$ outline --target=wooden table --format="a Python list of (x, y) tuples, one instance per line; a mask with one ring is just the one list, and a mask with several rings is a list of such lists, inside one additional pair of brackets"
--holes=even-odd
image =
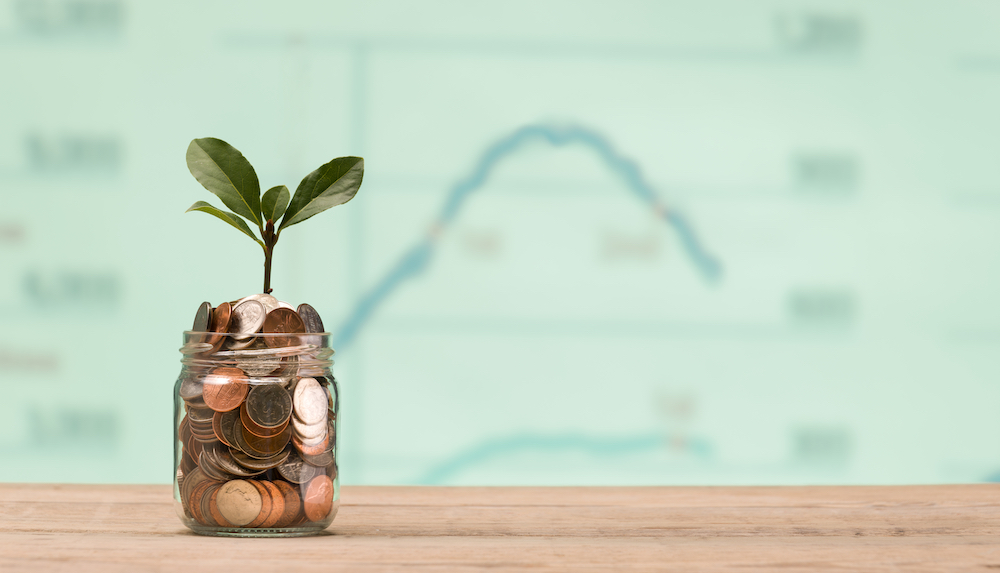
[(288, 539), (240, 539), (199, 537), (188, 532), (175, 516), (169, 486), (0, 485), (0, 571), (129, 572), (151, 570), (168, 572), (209, 571), (232, 573), (244, 571), (360, 571), (406, 569), (421, 571), (569, 571), (573, 570), (706, 571), (1000, 571), (1000, 485), (873, 487), (447, 488), (427, 487), (343, 487), (341, 511), (325, 536)]

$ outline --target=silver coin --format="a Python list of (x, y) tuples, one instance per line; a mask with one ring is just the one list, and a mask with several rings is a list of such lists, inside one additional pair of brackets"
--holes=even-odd
[(234, 334), (233, 338), (237, 340), (245, 340), (252, 337), (254, 333), (258, 332), (263, 325), (266, 315), (265, 307), (260, 302), (253, 300), (245, 300), (233, 308), (230, 323), (229, 332)]
[(296, 484), (308, 483), (311, 479), (323, 472), (319, 468), (306, 464), (300, 456), (293, 451), (284, 463), (277, 466), (278, 473), (287, 480)]
[(210, 456), (211, 449), (208, 448), (204, 449), (199, 457), (199, 466), (204, 473), (211, 478), (220, 481), (226, 481), (229, 479), (225, 472), (215, 466)]
[(196, 332), (207, 332), (209, 325), (211, 316), (212, 308), (211, 304), (208, 302), (204, 302), (198, 307), (191, 331)]
[(315, 424), (306, 424), (300, 421), (293, 415), (291, 422), (293, 427), (293, 431), (307, 446), (313, 444), (306, 444), (306, 440), (318, 437), (325, 437), (327, 429), (327, 425), (325, 420)]
[(328, 408), (329, 397), (325, 390), (312, 378), (301, 378), (296, 385), (293, 394), (293, 412), (300, 421), (308, 425), (318, 423), (325, 420)]
[(324, 468), (333, 464), (335, 460), (334, 452), (328, 450), (316, 456), (302, 455), (303, 461), (310, 465), (320, 468)]
[(241, 340), (237, 340), (234, 338), (229, 338), (226, 342), (224, 347), (228, 350), (242, 350), (247, 348), (251, 346), (258, 341), (257, 337), (251, 337), (246, 339)]
[(323, 324), (319, 314), (311, 305), (303, 303), (298, 306), (297, 311), (305, 326), (307, 333), (320, 333), (325, 332)]
[(300, 438), (302, 445), (306, 447), (313, 447), (318, 445), (327, 439), (326, 430), (324, 426), (323, 432), (318, 436), (312, 438), (304, 439)]
[(237, 304), (247, 301), (256, 301), (262, 304), (266, 312), (270, 312), (279, 307), (280, 302), (274, 297), (268, 294), (254, 294), (243, 298), (238, 301)]
[(280, 367), (280, 361), (273, 358), (263, 357), (240, 357), (235, 360), (237, 367), (244, 371), (248, 375), (254, 377), (260, 377), (270, 374)]
[(182, 382), (179, 391), (180, 396), (183, 400), (187, 401), (203, 396), (203, 383), (192, 376), (187, 376)]
[(288, 303), (283, 301), (279, 301), (278, 304), (280, 308), (286, 308), (292, 310), (296, 310), (293, 306)]
[(243, 467), (236, 462), (228, 450), (219, 448), (215, 454), (215, 461), (217, 461), (220, 468), (229, 473), (241, 477), (250, 477), (263, 472), (265, 470), (251, 470)]

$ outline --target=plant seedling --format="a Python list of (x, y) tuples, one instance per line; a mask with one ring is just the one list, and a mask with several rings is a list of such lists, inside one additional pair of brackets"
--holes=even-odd
[[(259, 180), (252, 166), (242, 153), (224, 141), (214, 138), (193, 139), (187, 150), (186, 158), (189, 171), (207, 190), (217, 195), (232, 212), (219, 209), (204, 201), (196, 201), (187, 211), (201, 211), (211, 214), (244, 233), (260, 245), (264, 252), (264, 280), (263, 293), (270, 294), (271, 266), (274, 248), (283, 230), (330, 208), (347, 202), (355, 196), (362, 182), (365, 161), (359, 157), (339, 157), (323, 165), (303, 178), (292, 196), (286, 186), (281, 185), (270, 188), (261, 196)], [(247, 221), (255, 224), (260, 234), (260, 238), (254, 234)]]

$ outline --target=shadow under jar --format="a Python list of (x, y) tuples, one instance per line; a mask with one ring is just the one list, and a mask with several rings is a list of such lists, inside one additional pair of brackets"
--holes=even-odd
[(254, 334), (252, 339), (240, 334), (185, 331), (182, 368), (174, 390), (174, 499), (179, 518), (197, 534), (247, 537), (312, 535), (323, 531), (333, 520), (340, 504), (337, 453), (339, 390), (331, 371), (333, 350), (329, 346), (329, 334)]

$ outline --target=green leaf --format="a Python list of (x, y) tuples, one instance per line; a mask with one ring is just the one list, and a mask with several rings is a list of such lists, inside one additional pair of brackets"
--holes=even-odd
[(237, 216), (236, 214), (220, 210), (206, 202), (202, 201), (197, 201), (185, 212), (196, 211), (200, 211), (208, 213), (222, 220), (243, 232), (258, 243), (263, 249), (264, 243), (254, 235), (252, 231), (245, 221)]
[(362, 182), (364, 166), (364, 159), (357, 157), (342, 157), (325, 164), (305, 177), (299, 185), (287, 208), (278, 230), (303, 221), (331, 207), (345, 203), (355, 196)]
[(261, 200), (262, 213), (265, 220), (274, 221), (278, 221), (285, 212), (290, 200), (291, 194), (286, 186), (282, 185), (271, 188), (265, 192)]
[(188, 168), (192, 174), (205, 188), (219, 197), (225, 205), (233, 211), (260, 226), (262, 222), (260, 208), (260, 188), (258, 178), (252, 166), (240, 152), (224, 141), (214, 138), (193, 139), (189, 146), (186, 156)]

